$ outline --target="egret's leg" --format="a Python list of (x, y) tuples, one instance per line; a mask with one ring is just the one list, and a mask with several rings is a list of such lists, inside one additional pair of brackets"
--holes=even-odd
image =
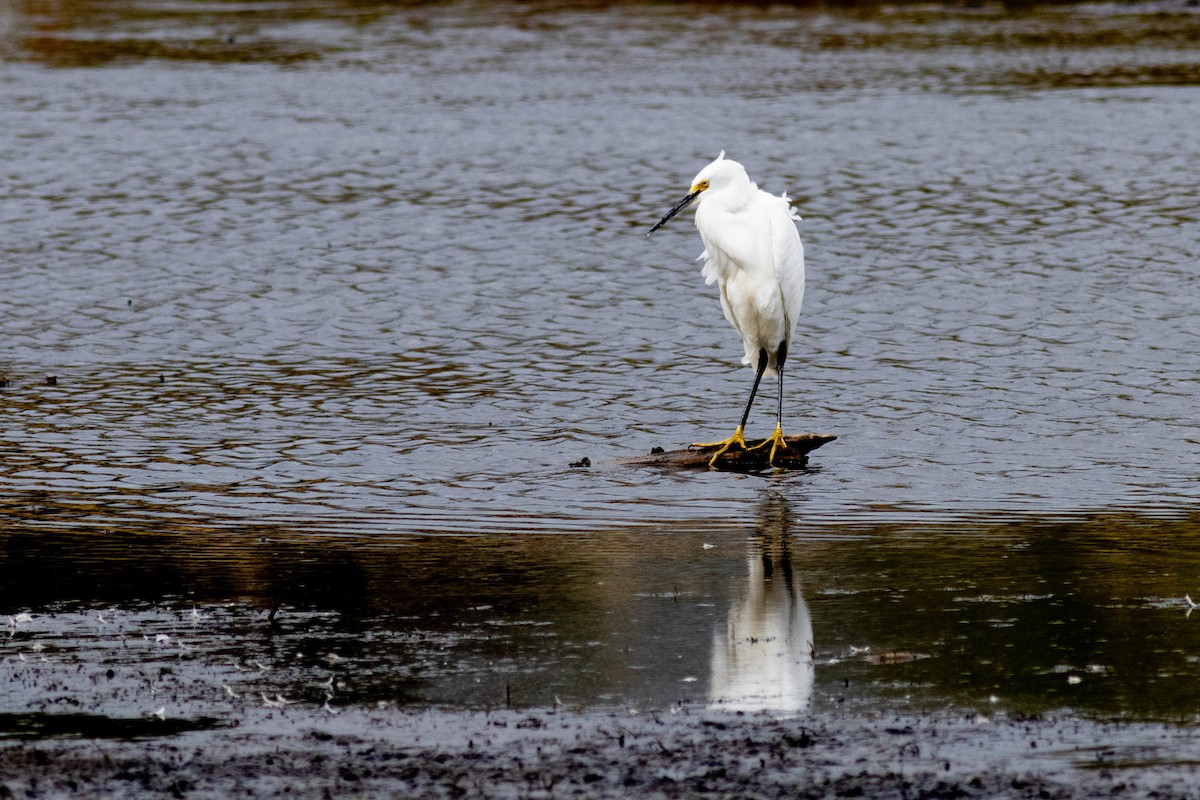
[(768, 355), (765, 349), (760, 349), (758, 366), (753, 386), (740, 423), (731, 437), (723, 441), (711, 443), (693, 443), (695, 447), (720, 447), (709, 461), (710, 468), (715, 466), (716, 459), (728, 450), (731, 446), (736, 444), (745, 449), (744, 429), (762, 377), (768, 362)]
[(783, 342), (777, 354), (778, 387), (777, 424), (771, 437), (750, 448), (751, 450), (764, 447), (770, 442), (771, 450), (767, 462), (772, 466), (774, 457), (778, 449), (786, 449), (787, 445), (782, 432), (783, 384), (783, 368), (787, 353), (787, 343)]

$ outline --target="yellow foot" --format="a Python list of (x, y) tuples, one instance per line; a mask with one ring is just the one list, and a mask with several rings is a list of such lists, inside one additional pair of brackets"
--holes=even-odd
[(769, 442), (771, 445), (771, 449), (768, 460), (769, 465), (773, 465), (773, 459), (778, 449), (786, 449), (787, 445), (782, 430), (781, 425), (777, 423), (772, 436), (757, 445), (745, 449), (753, 450), (765, 447)]
[(721, 448), (712, 456), (709, 462), (709, 467), (713, 468), (718, 457), (725, 453), (730, 447), (736, 444), (746, 450), (746, 445), (743, 428), (740, 424), (731, 437), (723, 441), (711, 443), (694, 443), (693, 446), (702, 448), (715, 447)]

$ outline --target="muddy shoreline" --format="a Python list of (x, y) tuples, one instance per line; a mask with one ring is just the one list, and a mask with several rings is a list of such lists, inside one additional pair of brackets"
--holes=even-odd
[(236, 725), (149, 738), (54, 737), (0, 742), (0, 797), (134, 796), (217, 797), (306, 797), (373, 796), (455, 798), (679, 798), (705, 795), (756, 798), (837, 797), (947, 797), (1079, 798), (1121, 796), (1196, 797), (1200, 739), (1196, 727), (1155, 723), (1103, 722), (1069, 717), (1022, 718), (967, 715), (808, 715), (790, 720), (680, 707), (669, 713), (634, 715), (616, 712), (538, 711), (465, 712), (387, 708), (342, 708), (335, 713), (309, 708), (256, 709)]

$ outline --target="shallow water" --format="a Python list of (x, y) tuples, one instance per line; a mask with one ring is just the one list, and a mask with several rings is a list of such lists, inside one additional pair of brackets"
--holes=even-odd
[[(0, 279), (1, 613), (12, 615), (1, 713), (45, 704), (53, 693), (18, 678), (31, 662), (144, 669), (174, 657), (193, 688), (176, 692), (181, 714), (208, 715), (223, 683), (324, 702), (317, 684), (354, 663), (335, 703), (665, 705), (679, 701), (786, 710), (861, 702), (1191, 717), (1197, 637), (1184, 595), (1198, 596), (1196, 518), (1200, 488), (1194, 411), (1200, 344), (1195, 318), (1200, 96), (1199, 11), (1178, 5), (1088, 6), (1009, 16), (995, 10), (885, 9), (869, 14), (738, 8), (375, 5), (75, 2), (0, 11), (0, 96), (5, 157)], [(645, 233), (720, 148), (744, 162), (763, 188), (795, 197), (808, 256), (809, 292), (788, 375), (787, 427), (838, 434), (803, 471), (755, 475), (661, 473), (620, 467), (619, 458), (728, 434), (751, 383), (738, 344), (698, 274), (699, 239), (685, 218), (647, 239)], [(163, 704), (139, 683), (77, 691), (81, 704), (139, 714)], [(751, 419), (751, 431), (771, 425), (765, 403)]]
[(6, 531), (7, 569), (0, 599), (6, 608), (32, 607), (36, 613), (9, 618), (0, 645), (0, 709), (138, 716), (166, 708), (173, 719), (237, 719), (242, 709), (281, 697), (310, 709), (381, 703), (479, 708), (536, 707), (664, 709), (679, 703), (718, 709), (780, 712), (968, 709), (983, 713), (1033, 714), (1056, 708), (1105, 717), (1195, 719), (1193, 681), (1200, 664), (1200, 619), (1188, 605), (1200, 566), (1195, 517), (1166, 521), (1135, 515), (936, 527), (893, 524), (821, 531), (809, 529), (781, 495), (766, 496), (753, 526), (680, 524), (541, 535), (321, 537), (292, 527), (203, 530), (181, 520), (158, 531)]

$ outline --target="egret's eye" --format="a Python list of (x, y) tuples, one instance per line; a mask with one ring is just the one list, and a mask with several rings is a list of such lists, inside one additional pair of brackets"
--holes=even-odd
[(709, 186), (709, 180), (703, 180), (697, 184), (697, 188), (701, 190), (706, 190)]

